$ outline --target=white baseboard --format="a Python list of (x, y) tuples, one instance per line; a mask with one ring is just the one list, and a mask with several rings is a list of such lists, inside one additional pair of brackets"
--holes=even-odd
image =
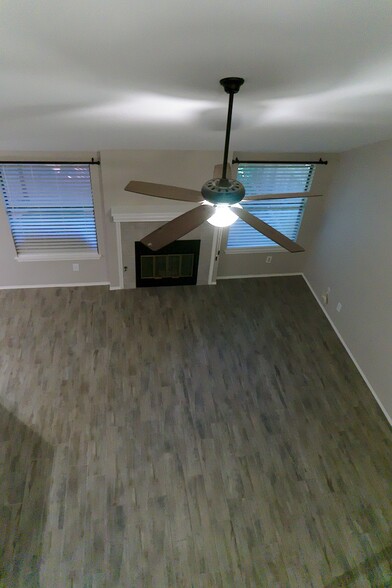
[(294, 272), (296, 273), (284, 273), (264, 274), (260, 274), (242, 275), (222, 276), (218, 276), (217, 275), (216, 280), (241, 279), (246, 278), (261, 278), (274, 277), (295, 276), (299, 276), (297, 275), (303, 276), (303, 274), (299, 272)]
[(388, 413), (379, 398), (366, 376), (359, 364), (341, 335), (339, 331), (333, 322), (326, 309), (321, 302), (317, 296), (314, 290), (306, 276), (302, 274), (303, 277), (310, 290), (335, 332), (343, 346), (352, 360), (358, 371), (377, 402), (382, 411), (390, 425), (392, 426), (392, 417)]
[(71, 283), (49, 284), (23, 285), (5, 286), (0, 286), (0, 290), (28, 289), (35, 288), (37, 289), (42, 288), (47, 288), (70, 287), (76, 287), (81, 286), (79, 287), (92, 286), (109, 286), (109, 282), (87, 282), (85, 283)]

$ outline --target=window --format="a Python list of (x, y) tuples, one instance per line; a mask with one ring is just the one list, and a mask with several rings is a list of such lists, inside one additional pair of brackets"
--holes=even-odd
[[(244, 184), (247, 195), (301, 192), (309, 191), (314, 173), (314, 166), (310, 164), (239, 164), (237, 178)], [(295, 241), (299, 231), (306, 202), (306, 198), (292, 198), (294, 199), (269, 200), (250, 202), (241, 202), (241, 206), (291, 239)], [(256, 248), (279, 248), (278, 245), (239, 219), (230, 228), (228, 233), (227, 250), (244, 250)]]
[(90, 165), (54, 164), (2, 164), (0, 168), (0, 185), (18, 258), (34, 259), (98, 257), (98, 248), (90, 173)]

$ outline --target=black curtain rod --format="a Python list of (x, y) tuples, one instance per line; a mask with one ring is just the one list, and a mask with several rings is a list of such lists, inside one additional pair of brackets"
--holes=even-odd
[(302, 164), (323, 165), (327, 165), (329, 161), (320, 159), (316, 161), (278, 161), (274, 160), (274, 161), (251, 160), (240, 160), (236, 158), (232, 160), (232, 164), (246, 163), (251, 164), (271, 164), (269, 165), (277, 164)]
[(90, 161), (29, 161), (25, 160), (21, 161), (10, 160), (6, 161), (0, 161), (0, 164), (29, 164), (52, 165), (100, 165), (100, 161), (95, 161), (93, 157)]

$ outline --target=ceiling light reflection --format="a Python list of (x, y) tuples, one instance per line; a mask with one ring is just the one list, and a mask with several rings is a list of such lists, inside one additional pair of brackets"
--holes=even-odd
[(141, 122), (181, 122), (192, 121), (200, 113), (209, 108), (217, 105), (214, 102), (205, 100), (198, 100), (174, 97), (149, 93), (139, 93), (105, 104), (80, 110), (79, 113), (85, 116), (98, 117), (101, 119)]

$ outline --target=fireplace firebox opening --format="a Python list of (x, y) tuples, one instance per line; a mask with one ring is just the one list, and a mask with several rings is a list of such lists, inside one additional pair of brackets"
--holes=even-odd
[(135, 242), (136, 280), (136, 287), (142, 287), (172, 286), (183, 285), (196, 285), (200, 247), (200, 240), (179, 240), (157, 251), (152, 251), (140, 242)]

